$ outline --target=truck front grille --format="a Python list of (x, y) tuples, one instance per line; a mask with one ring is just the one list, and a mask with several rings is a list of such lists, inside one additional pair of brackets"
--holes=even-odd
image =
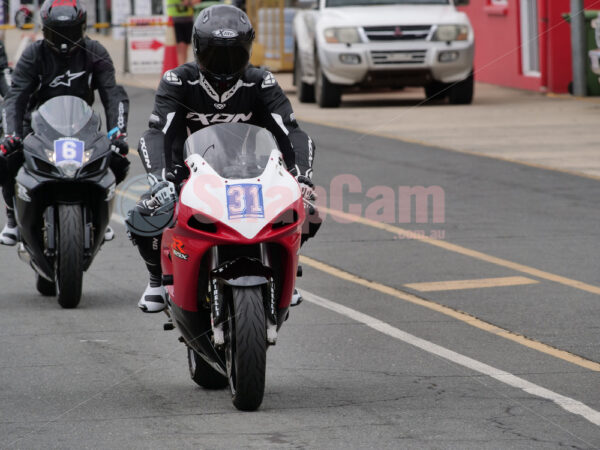
[(363, 27), (366, 35), (370, 41), (391, 41), (424, 40), (428, 37), (431, 30), (431, 25), (408, 25), (404, 26), (379, 26)]
[(424, 64), (426, 57), (426, 50), (393, 50), (389, 51), (372, 51), (371, 55), (374, 65), (391, 65), (414, 64)]

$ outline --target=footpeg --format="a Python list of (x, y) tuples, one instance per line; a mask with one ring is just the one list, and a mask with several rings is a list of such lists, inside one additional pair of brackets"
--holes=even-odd
[(163, 330), (166, 331), (170, 331), (176, 328), (172, 322), (168, 322), (163, 324)]
[(302, 277), (303, 273), (303, 269), (301, 265), (298, 265), (297, 270), (297, 277)]

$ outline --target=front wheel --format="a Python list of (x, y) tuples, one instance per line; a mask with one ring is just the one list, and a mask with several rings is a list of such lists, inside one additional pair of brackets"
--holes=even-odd
[(84, 258), (83, 250), (84, 248), (84, 228), (82, 210), (80, 205), (61, 205), (58, 205), (58, 227), (57, 238), (56, 285), (58, 293), (57, 299), (60, 305), (64, 308), (76, 308), (81, 299)]
[(448, 89), (449, 91), (448, 85), (438, 82), (433, 82), (425, 86), (426, 101), (430, 102), (437, 101), (445, 99), (448, 95)]
[(449, 89), (448, 94), (450, 104), (471, 104), (473, 99), (474, 89), (474, 76), (473, 71), (467, 78), (451, 85)]
[(228, 386), (228, 378), (218, 372), (212, 367), (197, 353), (190, 347), (187, 347), (188, 357), (188, 362), (190, 374), (193, 381), (200, 386), (206, 389), (222, 389)]
[(314, 88), (316, 101), (321, 108), (331, 108), (340, 107), (342, 91), (341, 86), (331, 83), (327, 78), (321, 67), (318, 58), (315, 63), (315, 73), (316, 79)]
[(314, 86), (306, 83), (302, 81), (302, 75), (303, 73), (301, 63), (301, 58), (297, 52), (294, 59), (294, 77), (296, 88), (298, 98), (301, 103), (312, 103), (315, 101), (315, 97)]
[(233, 299), (228, 329), (229, 339), (226, 350), (227, 369), (233, 404), (238, 410), (249, 411), (256, 410), (261, 404), (264, 397), (266, 365), (266, 321), (262, 295), (262, 288), (258, 287), (231, 287)]

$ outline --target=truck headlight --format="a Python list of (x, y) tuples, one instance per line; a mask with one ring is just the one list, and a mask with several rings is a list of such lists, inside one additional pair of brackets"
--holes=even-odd
[(343, 28), (333, 28), (325, 29), (324, 32), (325, 39), (327, 43), (342, 43), (347, 44), (360, 43), (361, 39), (357, 28), (349, 27)]
[(439, 25), (433, 37), (433, 41), (444, 41), (448, 42), (453, 41), (464, 41), (468, 39), (469, 33), (469, 27), (466, 25)]

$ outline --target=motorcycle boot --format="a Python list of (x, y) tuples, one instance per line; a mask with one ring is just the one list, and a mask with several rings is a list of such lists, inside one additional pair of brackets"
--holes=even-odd
[(166, 307), (166, 289), (162, 286), (160, 277), (150, 274), (150, 281), (140, 299), (137, 306), (144, 312), (149, 313), (155, 313), (163, 311)]
[(0, 244), (10, 246), (16, 245), (19, 239), (19, 232), (18, 230), (14, 212), (14, 209), (6, 207), (7, 224), (6, 224), (0, 233)]

